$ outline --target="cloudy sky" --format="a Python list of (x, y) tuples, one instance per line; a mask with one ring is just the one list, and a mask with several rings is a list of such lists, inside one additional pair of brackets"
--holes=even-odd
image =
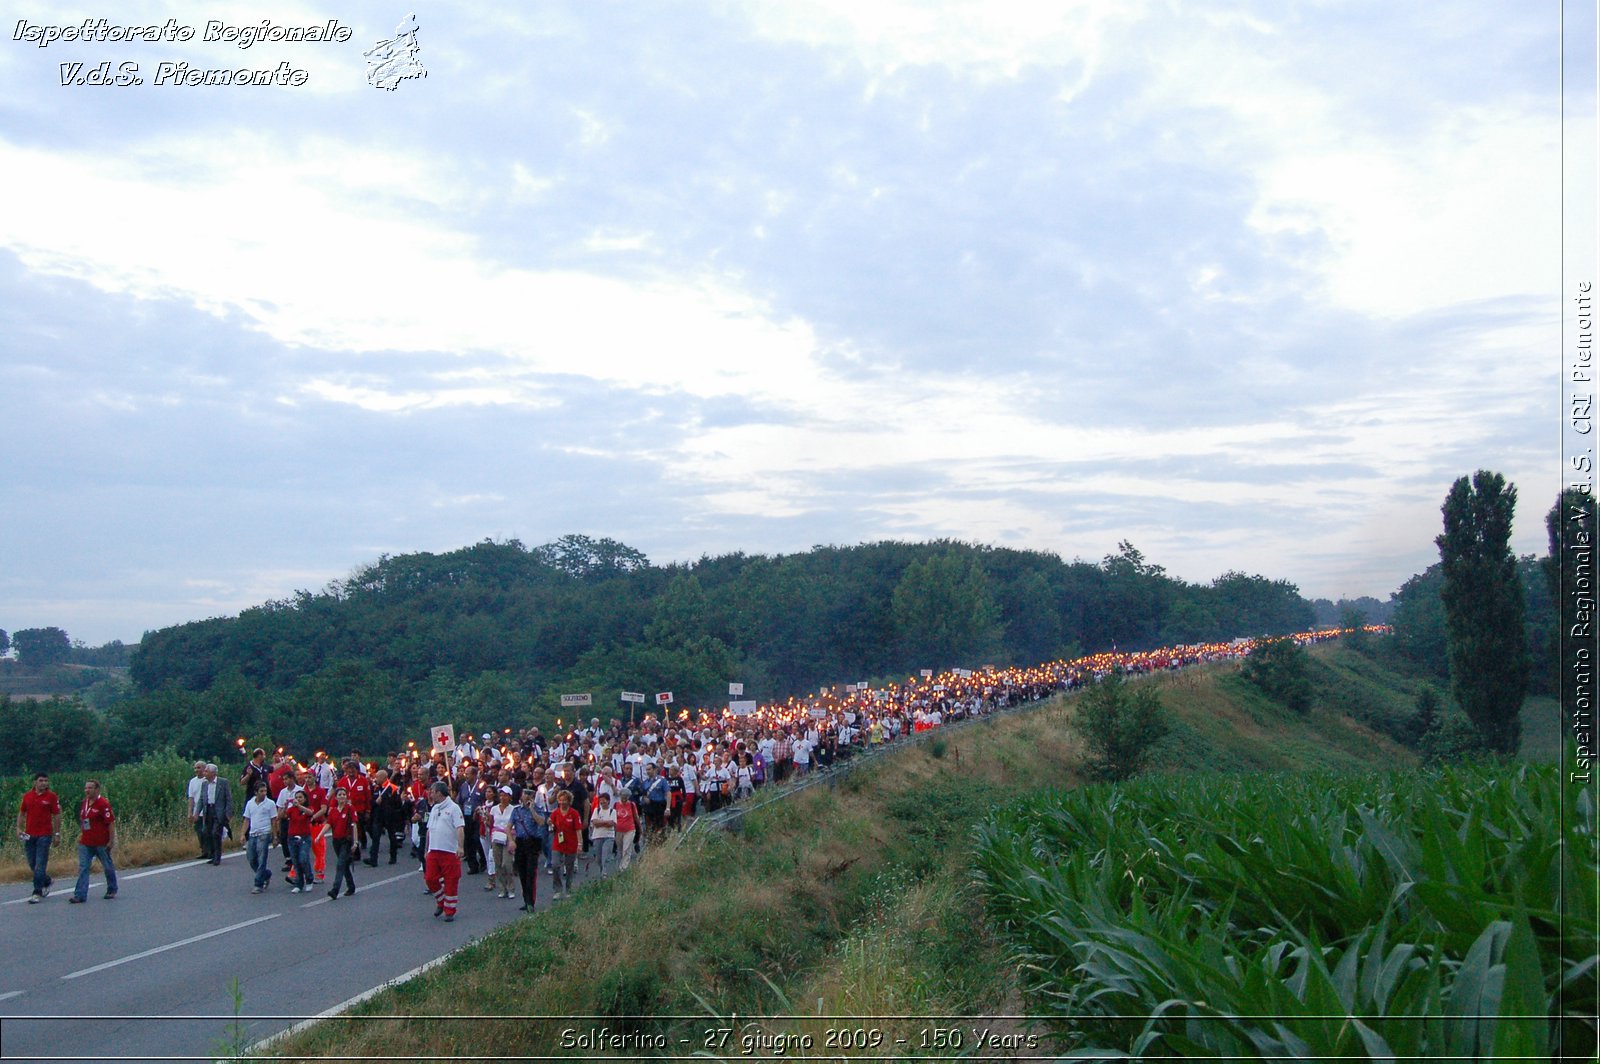
[[(8, 4), (13, 21), (192, 25), (192, 42), (133, 43), (0, 41), (0, 160), (9, 202), (0, 216), (0, 414), (7, 430), (0, 472), (0, 628), (56, 624), (92, 644), (318, 587), (384, 552), (448, 550), (490, 537), (539, 544), (570, 532), (619, 538), (659, 562), (873, 540), (948, 537), (1098, 559), (1127, 538), (1175, 575), (1203, 582), (1231, 568), (1294, 580), (1308, 596), (1385, 595), (1433, 560), (1440, 504), (1452, 478), (1484, 466), (1504, 472), (1522, 491), (1516, 549), (1542, 552), (1542, 517), (1558, 489), (1560, 233), (1594, 221), (1562, 215), (1558, 10), (1550, 4), (1181, 2), (933, 3), (923, 0), (435, 5), (415, 9), (425, 78), (374, 88), (364, 55), (412, 9), (387, 2)], [(203, 43), (206, 20), (256, 25), (339, 22), (354, 32), (347, 43)], [(201, 68), (303, 68), (301, 87), (156, 85), (161, 61)], [(62, 63), (138, 63), (142, 86), (62, 85)]]

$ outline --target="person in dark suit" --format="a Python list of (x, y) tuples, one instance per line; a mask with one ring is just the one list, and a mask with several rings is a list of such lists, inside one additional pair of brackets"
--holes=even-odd
[(211, 865), (220, 865), (223, 833), (230, 825), (232, 813), (232, 802), (231, 789), (227, 779), (219, 778), (217, 766), (212, 762), (205, 765), (205, 777), (200, 787), (196, 807), (203, 830), (202, 840), (205, 847), (206, 857)]
[(376, 867), (383, 838), (389, 840), (389, 864), (396, 863), (402, 840), (402, 836), (409, 821), (408, 799), (403, 790), (392, 781), (388, 770), (380, 769), (375, 775), (373, 783), (373, 826), (375, 839), (368, 864)]

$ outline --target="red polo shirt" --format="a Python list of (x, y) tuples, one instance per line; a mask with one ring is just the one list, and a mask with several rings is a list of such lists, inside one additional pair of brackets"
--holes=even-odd
[(342, 810), (336, 803), (328, 808), (327, 817), (327, 822), (331, 830), (331, 837), (335, 840), (343, 839), (348, 841), (351, 836), (351, 825), (357, 822), (357, 814), (353, 804), (348, 805)]
[(21, 801), (21, 807), (25, 820), (24, 832), (31, 836), (50, 836), (53, 832), (52, 818), (62, 812), (57, 794), (48, 789), (41, 794), (31, 787), (24, 794)]
[(559, 853), (577, 853), (581, 842), (582, 824), (582, 817), (575, 808), (569, 806), (565, 811), (559, 807), (550, 812), (549, 821), (552, 837), (552, 850)]
[(108, 800), (101, 794), (91, 802), (86, 798), (80, 803), (79, 818), (81, 833), (79, 843), (85, 846), (105, 846), (109, 844), (114, 815)]
[(285, 808), (285, 815), (288, 825), (287, 833), (290, 837), (309, 836), (311, 832), (312, 811), (308, 808), (301, 806), (297, 803), (293, 803)]

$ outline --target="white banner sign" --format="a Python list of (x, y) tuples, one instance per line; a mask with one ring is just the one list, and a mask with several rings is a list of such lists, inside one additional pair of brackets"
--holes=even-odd
[(453, 728), (451, 723), (431, 728), (432, 748), (434, 752), (453, 752), (456, 746)]
[(669, 691), (667, 692), (660, 692), (655, 694), (655, 702), (658, 706), (670, 704), (674, 701), (673, 693)]
[(744, 684), (731, 681), (728, 686), (728, 694), (731, 696), (738, 696), (744, 694)]
[(639, 692), (621, 691), (620, 701), (638, 704), (642, 704), (646, 702), (646, 694)]
[(728, 705), (729, 711), (734, 715), (741, 716), (754, 714), (757, 710), (757, 700), (741, 700), (739, 701), (730, 701)]
[(560, 703), (563, 708), (592, 705), (592, 694), (588, 693), (580, 694), (564, 694), (560, 696)]
[(869, 689), (869, 682), (865, 681), (860, 681), (855, 684), (855, 689), (858, 691), (865, 691)]
[(921, 669), (920, 674), (921, 678), (928, 679), (933, 676), (933, 669)]
[(827, 710), (823, 708), (812, 708), (809, 712), (810, 718), (814, 720), (824, 720), (827, 716)]
[(954, 674), (959, 677), (968, 678), (972, 676), (972, 671), (968, 669), (958, 668), (953, 670)]

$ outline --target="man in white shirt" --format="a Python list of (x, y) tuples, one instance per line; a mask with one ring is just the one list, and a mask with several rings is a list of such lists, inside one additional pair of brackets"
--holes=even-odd
[(246, 851), (250, 866), (255, 873), (255, 881), (251, 894), (261, 894), (271, 879), (271, 848), (279, 815), (278, 805), (269, 798), (267, 782), (263, 781), (256, 785), (255, 793), (245, 804), (243, 811), (246, 834)]
[(303, 789), (295, 776), (291, 776), (286, 781), (279, 794), (276, 804), (280, 817), (288, 807), (294, 803), (295, 796)]
[(426, 885), (436, 900), (435, 917), (442, 916), (447, 923), (454, 920), (457, 909), (459, 883), (461, 876), (461, 859), (465, 852), (465, 818), (460, 807), (450, 796), (448, 784), (437, 780), (431, 787), (431, 807), (428, 815), (427, 850), (424, 867)]
[(318, 786), (331, 796), (333, 792), (336, 776), (333, 766), (326, 752), (318, 751), (312, 772)]
[(192, 822), (200, 852), (199, 859), (208, 860), (209, 855), (198, 804), (201, 790), (205, 782), (205, 761), (196, 761), (193, 766), (193, 776), (187, 784), (187, 803), (186, 814)]
[(811, 754), (815, 745), (814, 741), (807, 736), (803, 736), (793, 741), (793, 758), (797, 777), (808, 774), (811, 767)]
[(685, 758), (680, 769), (680, 776), (684, 785), (684, 794), (681, 815), (685, 817), (694, 816), (698, 797), (698, 791), (699, 773), (695, 764), (694, 758), (690, 756)]

